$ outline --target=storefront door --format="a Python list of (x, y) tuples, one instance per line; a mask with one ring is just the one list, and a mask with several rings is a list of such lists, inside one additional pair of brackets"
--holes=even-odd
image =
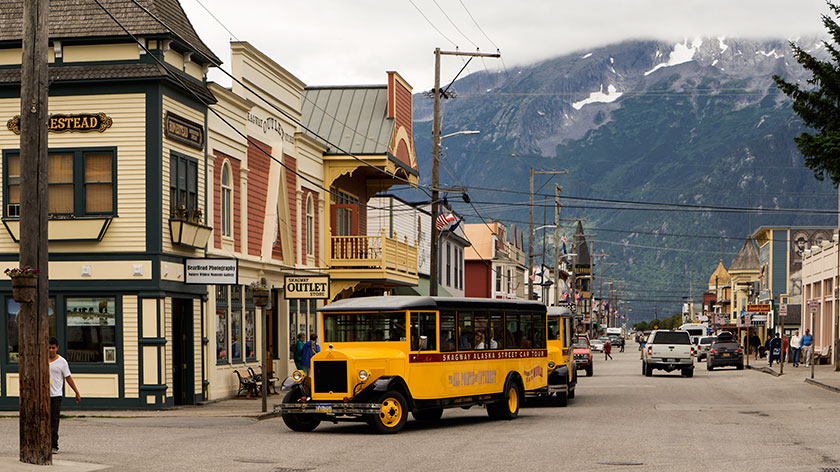
[(175, 405), (194, 404), (195, 399), (194, 390), (194, 365), (193, 342), (193, 304), (191, 299), (173, 299), (172, 303), (173, 315), (172, 323), (173, 381), (173, 393)]

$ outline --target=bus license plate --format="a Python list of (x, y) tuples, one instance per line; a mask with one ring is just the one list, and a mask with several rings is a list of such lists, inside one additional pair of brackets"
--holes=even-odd
[(333, 409), (331, 404), (316, 404), (315, 407), (316, 412), (321, 413), (325, 413), (329, 414), (333, 413)]

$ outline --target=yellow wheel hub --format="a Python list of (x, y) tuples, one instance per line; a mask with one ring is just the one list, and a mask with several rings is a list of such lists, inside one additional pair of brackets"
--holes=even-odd
[(399, 401), (392, 397), (388, 397), (382, 402), (380, 412), (380, 420), (384, 426), (391, 428), (398, 425), (403, 415), (403, 410)]
[(508, 398), (508, 406), (511, 413), (517, 411), (518, 401), (517, 389), (513, 386), (510, 387)]

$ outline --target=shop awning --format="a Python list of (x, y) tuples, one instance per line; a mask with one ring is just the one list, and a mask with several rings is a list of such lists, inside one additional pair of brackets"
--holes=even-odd
[[(397, 287), (391, 290), (391, 294), (403, 296), (407, 295), (416, 296), (430, 296), (430, 283), (429, 279), (423, 278), (419, 278), (417, 286)], [(438, 285), (438, 296), (450, 297), (453, 295), (442, 286)]]

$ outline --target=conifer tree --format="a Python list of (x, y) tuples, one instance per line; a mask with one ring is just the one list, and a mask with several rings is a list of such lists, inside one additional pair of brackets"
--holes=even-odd
[[(804, 89), (798, 84), (788, 82), (777, 75), (772, 76), (781, 91), (793, 99), (793, 110), (811, 130), (804, 132), (793, 139), (803, 156), (807, 167), (814, 171), (815, 176), (819, 181), (829, 177), (836, 187), (840, 181), (840, 49), (840, 27), (830, 15), (822, 15), (823, 23), (830, 35), (831, 40), (822, 41), (830, 55), (829, 61), (821, 61), (792, 42), (790, 44), (797, 62), (812, 73), (812, 77), (806, 82), (814, 88)], [(840, 17), (840, 7), (828, 1), (827, 3), (834, 17)]]

